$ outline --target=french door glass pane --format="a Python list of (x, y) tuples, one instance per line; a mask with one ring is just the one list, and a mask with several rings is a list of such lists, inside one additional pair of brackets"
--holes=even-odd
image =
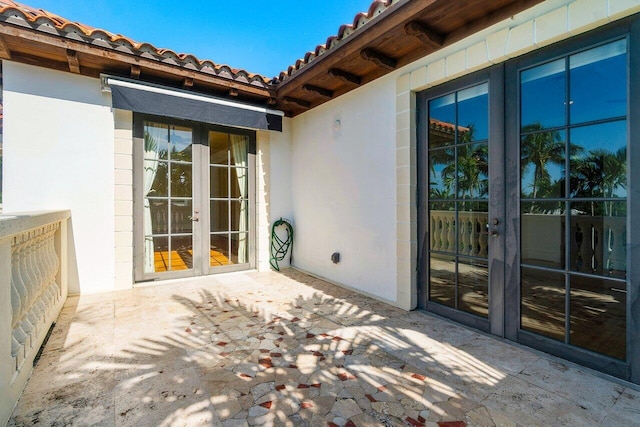
[(571, 320), (570, 343), (574, 345), (592, 350), (619, 359), (625, 359), (626, 355), (626, 283), (608, 280), (603, 278), (584, 277), (572, 275), (570, 300)]
[(229, 160), (228, 157), (229, 134), (225, 133), (211, 131), (209, 134), (209, 144), (210, 156), (209, 163), (211, 164), (228, 165)]
[(463, 255), (476, 257), (487, 258), (488, 254), (488, 202), (458, 202), (458, 245), (458, 254)]
[(521, 328), (562, 342), (565, 338), (565, 303), (566, 299), (565, 282), (565, 277), (564, 273), (540, 270), (523, 267), (521, 273)]
[(537, 131), (564, 125), (566, 121), (566, 67), (564, 58), (523, 71), (520, 76), (521, 82), (521, 124), (522, 132)]
[(231, 214), (231, 218), (230, 231), (247, 231), (248, 227), (248, 204), (246, 200), (241, 201), (230, 201)]
[(455, 183), (454, 174), (452, 170), (455, 166), (455, 149), (451, 147), (429, 150), (429, 194), (430, 200), (437, 199), (448, 199), (452, 198), (455, 190)]
[(230, 235), (231, 253), (231, 264), (240, 264), (248, 262), (248, 233), (233, 233)]
[(626, 177), (627, 169), (626, 164), (627, 124), (626, 119), (593, 125), (574, 128), (569, 132), (574, 153), (571, 157), (570, 168), (571, 197), (578, 198), (604, 198), (619, 197), (623, 198), (627, 196), (626, 183)]
[(481, 260), (469, 258), (458, 258), (458, 307), (459, 309), (481, 317), (488, 317), (488, 264), (486, 260)]
[(456, 274), (456, 258), (439, 254), (431, 254), (430, 261), (429, 290), (429, 300), (454, 308), (455, 308)]
[(471, 199), (488, 198), (488, 175), (489, 155), (487, 143), (458, 145), (457, 152), (457, 180), (458, 198), (465, 199)]
[(571, 203), (571, 255), (572, 263), (571, 267), (573, 271), (626, 279), (626, 214), (627, 206), (626, 202), (610, 201), (604, 201), (598, 202), (597, 201)]
[(228, 231), (229, 227), (229, 201), (225, 200), (215, 200), (210, 202), (210, 226), (211, 232), (221, 232)]
[(177, 236), (171, 238), (170, 267), (172, 271), (189, 269), (193, 268), (193, 250), (192, 235), (187, 235), (185, 236)]
[(430, 149), (453, 144), (455, 143), (455, 124), (456, 120), (455, 103), (455, 94), (451, 94), (429, 101), (429, 139), (428, 144)]
[(429, 211), (430, 219), (430, 249), (433, 251), (454, 253), (456, 249), (455, 212), (455, 202), (431, 202)]
[(151, 229), (151, 233), (155, 235), (168, 233), (169, 219), (169, 214), (168, 203), (166, 199), (149, 199), (148, 201), (150, 209)]
[(626, 40), (620, 40), (573, 55), (569, 58), (571, 87), (570, 92), (570, 115), (572, 124), (583, 123), (601, 119), (625, 116), (627, 107), (627, 85), (625, 79), (612, 78), (612, 76), (625, 76), (627, 64), (626, 51)]
[(552, 198), (563, 197), (565, 190), (565, 185), (566, 131), (562, 130), (554, 130), (526, 134), (521, 137), (521, 194), (523, 198)]
[(487, 112), (488, 104), (488, 83), (484, 83), (458, 92), (458, 124), (459, 142), (465, 142), (482, 141), (488, 139), (488, 116)]
[(564, 269), (565, 263), (565, 202), (523, 202), (521, 206), (521, 259), (523, 264), (560, 269)]
[(231, 192), (230, 197), (235, 199), (240, 198), (246, 198), (248, 193), (248, 169), (244, 168), (230, 167)]
[(191, 217), (193, 211), (192, 200), (188, 199), (182, 200), (177, 200), (173, 199), (171, 202), (171, 219), (172, 228), (171, 230), (173, 234), (192, 233), (193, 231), (193, 224)]
[(229, 171), (227, 166), (215, 166), (211, 165), (210, 168), (210, 196), (213, 198), (228, 198), (229, 194), (229, 183), (228, 179)]
[(147, 194), (150, 197), (167, 197), (169, 189), (169, 163), (165, 161), (160, 161), (144, 160), (145, 180), (153, 178), (151, 186)]
[(212, 234), (210, 237), (210, 266), (213, 267), (222, 266), (230, 264), (229, 239), (229, 235), (225, 233), (223, 234)]

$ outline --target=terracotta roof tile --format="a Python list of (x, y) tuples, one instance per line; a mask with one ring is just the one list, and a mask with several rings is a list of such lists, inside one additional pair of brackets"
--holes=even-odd
[(337, 35), (333, 35), (327, 38), (326, 43), (317, 46), (313, 52), (307, 52), (303, 59), (298, 59), (294, 65), (289, 66), (287, 70), (280, 73), (278, 80), (281, 82), (290, 77), (303, 67), (312, 62), (318, 57), (333, 49), (337, 48), (342, 42), (353, 34), (357, 32), (400, 0), (374, 0), (371, 4), (367, 13), (361, 12), (355, 15), (354, 19), (352, 24), (346, 24), (339, 27)]
[(261, 75), (248, 72), (242, 69), (237, 69), (221, 64), (216, 64), (209, 60), (201, 60), (191, 54), (177, 53), (170, 49), (156, 47), (149, 43), (140, 43), (130, 39), (125, 36), (94, 28), (77, 22), (73, 22), (62, 17), (41, 9), (37, 9), (11, 0), (0, 0), (0, 22), (4, 22), (82, 42), (121, 52), (143, 57), (170, 64), (216, 75), (233, 80), (263, 87), (267, 87), (271, 80)]

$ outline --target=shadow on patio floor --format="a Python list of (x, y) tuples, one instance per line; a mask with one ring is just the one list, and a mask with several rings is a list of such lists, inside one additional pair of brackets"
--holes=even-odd
[(419, 312), (409, 313), (291, 269), (283, 272), (253, 272), (179, 281), (110, 294), (69, 299), (8, 425), (66, 425), (141, 426), (210, 425), (238, 426), (257, 425), (329, 426), (400, 425), (460, 426), (527, 425), (634, 425), (640, 416), (640, 393), (556, 361)]

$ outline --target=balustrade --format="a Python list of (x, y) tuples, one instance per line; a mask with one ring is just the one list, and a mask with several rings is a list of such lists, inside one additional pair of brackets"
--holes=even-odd
[(0, 313), (11, 314), (3, 317), (0, 323), (0, 347), (0, 355), (0, 425), (6, 422), (31, 372), (33, 361), (51, 326), (59, 314), (67, 295), (66, 262), (66, 247), (67, 221), (70, 215), (68, 211), (56, 212), (0, 215), (0, 291), (3, 296), (0, 300)]

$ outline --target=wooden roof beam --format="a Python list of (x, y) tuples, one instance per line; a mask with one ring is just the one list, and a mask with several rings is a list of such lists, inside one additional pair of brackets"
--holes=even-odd
[(192, 88), (194, 84), (194, 78), (189, 76), (185, 76), (183, 82), (183, 87), (186, 88)]
[(354, 74), (335, 68), (331, 68), (327, 73), (332, 77), (337, 78), (344, 83), (355, 86), (360, 86), (363, 80), (358, 76)]
[(411, 21), (405, 25), (404, 30), (407, 35), (416, 37), (424, 44), (434, 49), (438, 49), (443, 46), (445, 40), (445, 36), (433, 30), (421, 22), (417, 21)]
[(282, 101), (286, 104), (291, 104), (295, 105), (304, 109), (309, 109), (311, 108), (311, 104), (310, 102), (291, 97), (287, 96), (285, 96)]
[(69, 68), (69, 70), (73, 73), (80, 74), (80, 66), (76, 51), (71, 49), (67, 49), (66, 51), (66, 55)]
[(130, 70), (131, 68), (130, 74), (132, 79), (138, 79), (140, 78), (141, 70), (140, 66), (136, 65), (131, 65)]
[(328, 90), (323, 88), (308, 84), (304, 84), (301, 89), (305, 92), (314, 94), (326, 99), (332, 99), (333, 97), (333, 91)]
[(6, 43), (3, 37), (0, 37), (0, 59), (11, 59), (11, 52)]
[(360, 53), (361, 58), (372, 62), (381, 68), (391, 71), (395, 69), (397, 64), (396, 60), (380, 52), (370, 48), (365, 48)]

